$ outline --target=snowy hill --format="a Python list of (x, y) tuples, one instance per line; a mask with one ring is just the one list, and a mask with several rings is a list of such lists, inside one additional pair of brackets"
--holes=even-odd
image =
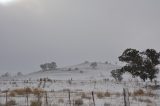
[(115, 65), (102, 63), (98, 62), (96, 67), (94, 68), (93, 69), (90, 65), (92, 64), (89, 62), (85, 63), (82, 63), (77, 65), (69, 66), (61, 68), (56, 69), (58, 70), (48, 71), (42, 71), (31, 73), (27, 75), (18, 77), (15, 78), (18, 79), (29, 79), (36, 80), (40, 78), (46, 78), (58, 80), (67, 80), (71, 79), (76, 80), (90, 80), (99, 79), (110, 78), (110, 74), (111, 70), (113, 70), (121, 67), (117, 65)]
[[(122, 82), (118, 82), (112, 79), (110, 72), (115, 69), (121, 68), (120, 66), (111, 64), (107, 64), (98, 62), (95, 68), (91, 67), (92, 63), (88, 62), (87, 62), (76, 65), (70, 66), (69, 66), (50, 71), (40, 71), (31, 73), (26, 75), (22, 75), (16, 76), (14, 77), (7, 74), (6, 75), (0, 78), (0, 91), (6, 91), (4, 90), (14, 91), (21, 90), (27, 87), (32, 89), (36, 88), (45, 90), (47, 93), (50, 101), (58, 101), (59, 99), (63, 99), (65, 102), (60, 105), (55, 105), (58, 106), (63, 106), (68, 103), (68, 94), (68, 90), (70, 90), (72, 94), (71, 95), (72, 99), (75, 99), (76, 97), (81, 98), (84, 102), (84, 104), (89, 104), (87, 100), (91, 100), (84, 97), (86, 96), (82, 95), (83, 94), (87, 95), (86, 97), (91, 97), (91, 92), (95, 92), (96, 106), (104, 106), (107, 100), (109, 104), (115, 104), (112, 106), (116, 106), (118, 101), (118, 105), (123, 104), (122, 106), (124, 106), (123, 101), (123, 88), (127, 88), (133, 95), (135, 91), (139, 91), (139, 89), (143, 90), (143, 92), (147, 94), (148, 87), (147, 90), (145, 87), (147, 83), (142, 82), (137, 80), (137, 81), (132, 80), (132, 76), (126, 73), (123, 75), (124, 79)], [(149, 102), (146, 102), (146, 103), (135, 100), (132, 99), (132, 95), (130, 98), (131, 104), (131, 106), (137, 106), (138, 103), (142, 106), (159, 106), (159, 100), (160, 90), (158, 89), (156, 90), (152, 90), (153, 95), (157, 95), (155, 100), (155, 96), (151, 97), (152, 96), (146, 96), (144, 97), (140, 95), (140, 98), (144, 99), (145, 101), (145, 98), (149, 98), (148, 100), (152, 101), (157, 105), (145, 105)], [(21, 95), (22, 100), (21, 98), (19, 103), (19, 95), (15, 95), (17, 96), (13, 98), (22, 106), (22, 104), (26, 103), (26, 95)], [(1, 100), (6, 98), (5, 93), (1, 92)], [(43, 96), (43, 100), (45, 100), (46, 96), (43, 92), (42, 94)], [(30, 95), (29, 97), (31, 101), (32, 100), (34, 96)], [(105, 97), (106, 92), (107, 92), (111, 95)], [(152, 83), (148, 82), (148, 84), (154, 85)], [(136, 98), (139, 98), (139, 96), (136, 96)], [(50, 105), (54, 103), (50, 102)], [(104, 97), (99, 96), (97, 95), (101, 95)], [(1, 103), (5, 103), (4, 101)], [(89, 105), (85, 105), (83, 106), (87, 106)], [(47, 102), (42, 102), (45, 103)]]

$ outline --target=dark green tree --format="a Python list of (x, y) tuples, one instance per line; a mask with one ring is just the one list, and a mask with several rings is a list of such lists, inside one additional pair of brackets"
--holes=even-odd
[(159, 60), (160, 54), (153, 49), (147, 49), (146, 51), (142, 52), (136, 51), (138, 50), (134, 49), (129, 48), (131, 49), (126, 49), (119, 58), (120, 61), (122, 62), (126, 62), (127, 64), (118, 71), (120, 71), (124, 73), (124, 72), (128, 72), (134, 77), (139, 77), (144, 81), (148, 79), (149, 78), (151, 82), (155, 77), (156, 79), (156, 74), (160, 71), (154, 67), (160, 63)]
[(93, 62), (89, 65), (94, 69), (98, 66), (97, 62)]
[(144, 68), (146, 72), (147, 74), (148, 72), (148, 77), (150, 80), (151, 82), (155, 77), (156, 79), (156, 73), (157, 75), (159, 71), (155, 66), (159, 64), (160, 64), (159, 59), (160, 55), (157, 51), (156, 53), (156, 50), (152, 49), (147, 49), (145, 52), (145, 56), (146, 54), (147, 58), (144, 62)]
[(120, 69), (116, 69), (118, 70), (112, 70), (111, 73), (112, 77), (117, 81), (121, 81), (123, 79), (122, 76), (122, 71), (121, 73)]

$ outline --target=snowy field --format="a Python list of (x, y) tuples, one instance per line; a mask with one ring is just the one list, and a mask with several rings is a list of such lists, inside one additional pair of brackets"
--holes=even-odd
[[(121, 67), (115, 65), (102, 63), (98, 63), (97, 67), (94, 69), (90, 67), (90, 63), (83, 63), (78, 65), (68, 67), (60, 68), (56, 70), (52, 71), (42, 71), (31, 73), (27, 75), (10, 77), (1, 77), (0, 80), (0, 106), (12, 100), (16, 102), (16, 106), (30, 106), (31, 102), (34, 101), (42, 102), (42, 106), (78, 106), (82, 105), (83, 106), (94, 106), (94, 101), (96, 106), (124, 106), (124, 101), (123, 88), (127, 88), (129, 91), (129, 98), (130, 106), (160, 106), (160, 90), (159, 86), (157, 88), (153, 88), (154, 83), (148, 81), (144, 83), (139, 79), (133, 79), (130, 75), (126, 74), (123, 77), (123, 82), (116, 82), (111, 76), (110, 71)], [(21, 90), (21, 94), (17, 94), (19, 89), (25, 89), (29, 88), (32, 90), (37, 88), (43, 91), (38, 93), (31, 92), (27, 92), (23, 93)], [(157, 85), (160, 85), (159, 78), (157, 79), (158, 83)], [(7, 94), (7, 100), (5, 99)], [(36, 104), (32, 106), (37, 106)]]

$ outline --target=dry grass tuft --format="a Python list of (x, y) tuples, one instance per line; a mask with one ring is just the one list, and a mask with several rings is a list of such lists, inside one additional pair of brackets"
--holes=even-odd
[(15, 97), (16, 95), (20, 95), (31, 94), (37, 95), (44, 92), (44, 90), (39, 88), (33, 88), (35, 89), (27, 88), (20, 88), (18, 89), (17, 89), (10, 91), (10, 96)]
[(82, 100), (83, 98), (86, 99), (91, 99), (91, 97), (85, 93), (83, 92), (81, 96)]
[(148, 96), (153, 97), (156, 95), (151, 91), (153, 90), (151, 90), (147, 91), (148, 92), (144, 95)]
[(151, 103), (153, 102), (149, 99), (145, 99), (139, 98), (138, 101), (140, 102)]
[(15, 92), (11, 92), (10, 91), (9, 96), (14, 97), (16, 96), (16, 93)]
[(79, 106), (83, 105), (83, 100), (82, 99), (78, 99), (76, 100), (75, 101), (75, 106)]
[(101, 99), (106, 96), (105, 95), (103, 92), (102, 92), (98, 92), (96, 93), (97, 97), (97, 98)]
[(58, 102), (59, 103), (64, 103), (64, 100), (63, 99), (59, 99)]
[(121, 93), (117, 92), (115, 93), (116, 97), (120, 97), (121, 95)]
[(4, 105), (7, 106), (15, 106), (16, 105), (16, 101), (15, 100), (11, 100), (9, 101)]
[(40, 101), (34, 100), (36, 101), (31, 101), (31, 102), (30, 106), (41, 106), (42, 104), (42, 102)]
[(145, 94), (143, 90), (141, 89), (134, 91), (133, 94), (135, 96), (144, 96)]
[(111, 93), (107, 91), (108, 92), (105, 92), (104, 96), (106, 97), (110, 97), (111, 95)]

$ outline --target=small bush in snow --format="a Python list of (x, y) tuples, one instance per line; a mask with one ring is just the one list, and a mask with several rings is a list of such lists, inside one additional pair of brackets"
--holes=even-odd
[(123, 77), (122, 76), (122, 71), (121, 73), (120, 69), (115, 69), (117, 70), (112, 70), (111, 73), (112, 77), (117, 81), (122, 81)]
[(82, 98), (86, 99), (90, 99), (92, 98), (85, 93), (82, 93), (81, 99)]
[(15, 100), (11, 100), (9, 101), (4, 105), (7, 106), (12, 106), (16, 105), (16, 101)]
[(57, 104), (52, 104), (52, 106), (60, 106)]
[(72, 71), (72, 69), (70, 68), (68, 68), (68, 71)]
[(45, 92), (44, 90), (39, 88), (36, 88), (32, 90), (33, 94), (35, 95), (39, 95)]
[(104, 103), (104, 106), (111, 106), (111, 104), (109, 103)]
[(40, 101), (34, 100), (36, 101), (31, 101), (31, 102), (30, 106), (41, 106), (42, 104), (42, 102)]
[(140, 102), (151, 103), (153, 102), (149, 99), (145, 99), (139, 98), (138, 101)]
[(117, 92), (114, 94), (118, 97), (120, 97), (122, 95), (118, 92)]
[(83, 105), (83, 100), (81, 99), (77, 99), (76, 101), (75, 99), (75, 104), (76, 106), (80, 106)]
[(63, 99), (59, 99), (58, 102), (59, 103), (64, 103), (64, 100)]
[(101, 99), (105, 96), (103, 92), (97, 92), (96, 94), (99, 99)]
[(148, 96), (152, 97), (157, 96), (151, 91), (153, 90), (149, 90), (148, 92), (147, 90), (146, 96)]
[(79, 68), (75, 68), (75, 70), (79, 70)]
[(145, 92), (144, 94), (144, 91), (141, 89), (138, 90), (133, 92), (133, 95), (136, 96), (144, 96)]
[(16, 93), (14, 92), (10, 92), (9, 96), (14, 97), (16, 96)]
[(106, 91), (104, 95), (107, 97), (110, 97), (111, 95), (111, 93), (107, 91), (107, 93)]
[(84, 73), (82, 70), (80, 72), (81, 74)]
[(90, 68), (91, 66), (94, 70), (98, 65), (97, 62), (94, 62), (90, 64)]
[(158, 106), (154, 103), (147, 103), (146, 106)]
[(36, 88), (32, 89), (28, 87), (29, 88), (21, 88), (10, 91), (10, 96), (20, 95), (31, 94), (35, 94), (36, 95), (44, 92), (44, 90), (39, 88)]
[(32, 91), (31, 88), (18, 88), (20, 89), (16, 89), (10, 92), (12, 95), (14, 93), (18, 95), (23, 95), (27, 93), (29, 94), (33, 92)]

